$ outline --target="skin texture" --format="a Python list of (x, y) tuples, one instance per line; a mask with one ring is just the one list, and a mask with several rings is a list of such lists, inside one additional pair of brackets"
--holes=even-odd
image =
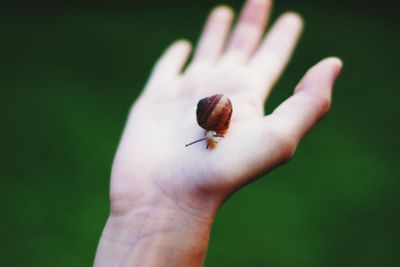
[[(295, 13), (284, 13), (272, 26), (268, 33), (264, 32), (271, 8), (271, 0), (247, 0), (236, 26), (232, 26), (233, 12), (229, 7), (219, 6), (211, 12), (191, 63), (184, 69), (191, 51), (191, 45), (183, 39), (172, 44), (157, 62), (144, 91), (132, 108), (113, 164), (110, 190), (111, 212), (100, 241), (95, 260), (95, 266), (202, 266), (206, 253), (211, 226), (218, 209), (226, 198), (240, 188), (291, 158), (302, 138), (329, 110), (332, 87), (342, 67), (341, 60), (328, 57), (309, 69), (290, 97), (271, 114), (264, 116), (264, 104), (273, 86), (287, 64), (302, 29), (302, 19)], [(234, 109), (229, 130), (215, 148), (207, 150), (205, 142), (186, 147), (187, 143), (204, 137), (205, 132), (197, 124), (195, 115), (197, 103), (200, 99), (215, 94), (224, 94), (230, 98)]]

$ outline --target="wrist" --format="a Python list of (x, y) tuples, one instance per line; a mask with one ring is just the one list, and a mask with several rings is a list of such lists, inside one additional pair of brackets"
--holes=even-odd
[[(203, 200), (202, 209), (200, 204), (193, 200), (187, 201), (169, 198), (154, 192), (153, 197), (148, 194), (144, 197), (137, 198), (134, 202), (122, 198), (118, 199), (113, 199), (111, 212), (102, 235), (96, 258), (96, 266), (108, 266), (118, 263), (124, 266), (202, 266), (207, 248), (209, 236), (216, 212), (219, 206), (216, 201)], [(126, 207), (127, 203), (131, 203), (131, 209), (120, 209)], [(178, 258), (179, 262), (171, 263)]]

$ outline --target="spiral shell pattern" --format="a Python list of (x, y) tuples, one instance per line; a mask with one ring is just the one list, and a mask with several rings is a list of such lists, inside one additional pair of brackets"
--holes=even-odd
[(223, 95), (214, 95), (200, 100), (198, 103), (196, 113), (199, 126), (207, 130), (213, 130), (211, 131), (221, 132), (226, 131), (229, 127), (231, 117), (233, 111), (232, 104), (229, 98)]

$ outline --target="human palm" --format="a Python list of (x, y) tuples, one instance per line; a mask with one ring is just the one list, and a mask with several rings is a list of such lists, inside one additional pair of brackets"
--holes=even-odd
[[(114, 162), (111, 187), (112, 202), (119, 203), (118, 210), (122, 212), (129, 211), (132, 202), (150, 195), (159, 195), (178, 202), (190, 202), (194, 197), (203, 200), (208, 198), (222, 200), (241, 186), (260, 176), (291, 157), (302, 137), (329, 109), (332, 85), (340, 70), (341, 62), (337, 59), (331, 58), (323, 61), (310, 70), (296, 88), (295, 94), (283, 103), (270, 115), (264, 117), (264, 102), (287, 62), (296, 43), (302, 27), (301, 19), (298, 15), (291, 13), (284, 14), (263, 38), (263, 34), (270, 8), (269, 1), (259, 0), (249, 0), (246, 5), (234, 30), (230, 33), (233, 14), (228, 7), (218, 7), (211, 14), (191, 63), (183, 70), (190, 52), (190, 44), (185, 41), (177, 41), (166, 51), (157, 64), (143, 93), (132, 108), (124, 134)], [(224, 94), (232, 100), (233, 112), (230, 128), (214, 149), (206, 149), (206, 143), (198, 143), (189, 147), (184, 147), (187, 143), (204, 137), (205, 131), (196, 124), (196, 106), (200, 99), (215, 94)]]

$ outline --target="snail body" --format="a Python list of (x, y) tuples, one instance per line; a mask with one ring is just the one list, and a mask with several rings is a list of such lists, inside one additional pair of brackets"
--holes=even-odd
[(232, 104), (229, 98), (223, 95), (219, 94), (220, 95), (215, 95), (201, 99), (198, 103), (196, 113), (197, 122), (199, 126), (206, 130), (205, 137), (201, 139), (186, 145), (187, 146), (191, 145), (200, 141), (207, 140), (207, 147), (213, 147), (220, 141), (224, 134), (228, 129), (230, 124), (230, 120), (233, 112)]

